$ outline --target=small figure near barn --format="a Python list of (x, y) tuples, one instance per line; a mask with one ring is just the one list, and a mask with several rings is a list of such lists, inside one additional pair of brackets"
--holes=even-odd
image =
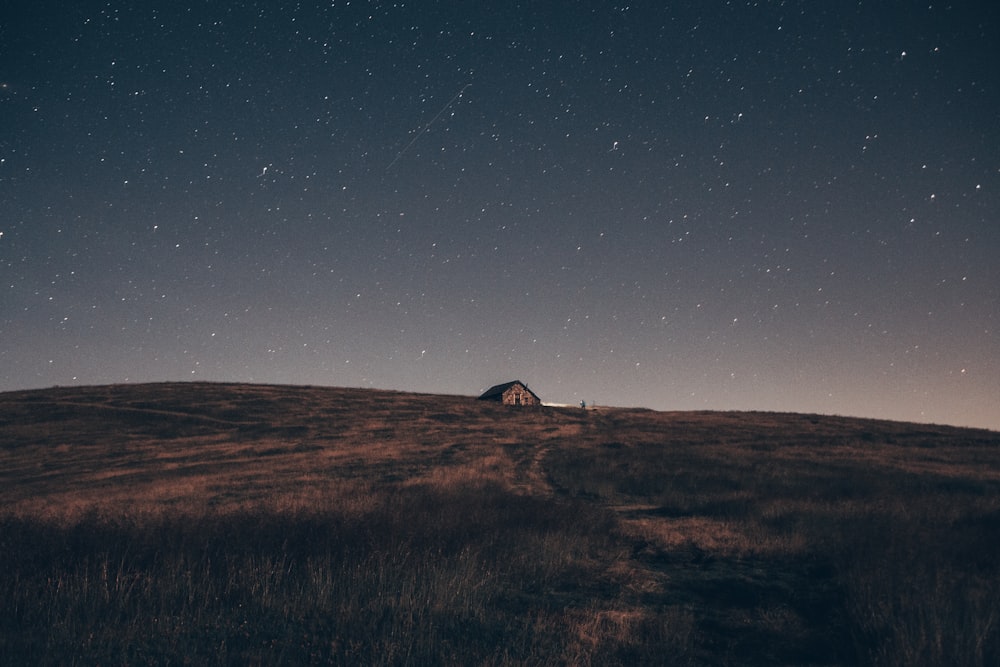
[(540, 398), (523, 383), (519, 381), (512, 381), (506, 383), (495, 385), (479, 396), (479, 400), (487, 400), (499, 402), (505, 405), (520, 406), (540, 406), (542, 403)]

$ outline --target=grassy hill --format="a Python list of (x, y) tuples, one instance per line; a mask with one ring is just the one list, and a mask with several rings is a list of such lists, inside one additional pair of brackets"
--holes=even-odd
[(811, 415), (558, 408), (514, 409), (461, 397), (355, 389), (196, 383), (46, 389), (0, 394), (0, 663), (5, 664), (231, 664), (516, 665), (999, 664), (1000, 646), (1000, 432)]

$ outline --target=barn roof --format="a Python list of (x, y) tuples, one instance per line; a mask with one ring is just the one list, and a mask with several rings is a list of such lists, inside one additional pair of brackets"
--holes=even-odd
[(502, 396), (506, 390), (515, 385), (520, 385), (533, 396), (540, 401), (539, 397), (524, 383), (518, 380), (512, 381), (496, 385), (490, 388), (480, 395), (479, 399), (488, 399)]

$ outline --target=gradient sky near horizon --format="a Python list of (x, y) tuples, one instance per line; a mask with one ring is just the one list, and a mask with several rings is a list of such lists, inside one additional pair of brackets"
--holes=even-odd
[(677, 409), (797, 411), (1000, 428), (1000, 6), (993, 2), (510, 2), (240, 2), (83, 2), (8, 3), (0, 12), (0, 390), (81, 384), (197, 380), (354, 386), (472, 395), (497, 382), (521, 378), (547, 401)]

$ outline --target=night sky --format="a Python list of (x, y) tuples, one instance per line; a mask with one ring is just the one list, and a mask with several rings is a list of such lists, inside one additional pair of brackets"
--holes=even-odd
[(521, 378), (547, 402), (685, 409), (795, 411), (1000, 428), (1000, 6), (995, 2), (564, 2), (258, 2), (96, 3), (8, 2), (0, 12), (0, 390), (83, 384), (193, 380), (329, 385), (473, 395), (496, 383)]

